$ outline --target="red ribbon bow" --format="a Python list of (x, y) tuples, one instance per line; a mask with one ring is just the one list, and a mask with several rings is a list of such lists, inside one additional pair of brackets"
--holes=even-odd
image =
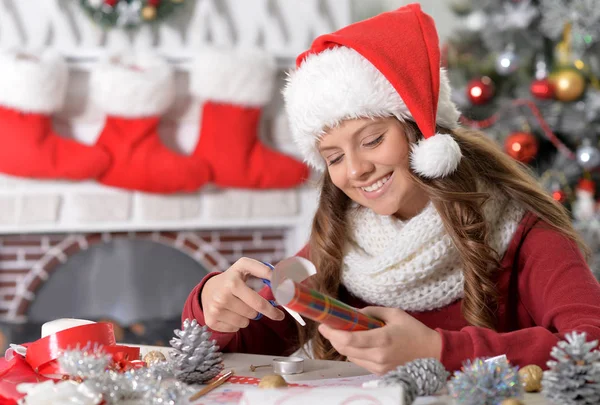
[(115, 370), (123, 372), (133, 368), (138, 368), (144, 366), (143, 362), (139, 360), (140, 349), (136, 347), (129, 347), (116, 344), (113, 327), (111, 323), (94, 323), (66, 329), (38, 340), (30, 344), (26, 344), (27, 352), (24, 359), (17, 354), (9, 363), (4, 359), (0, 359), (0, 398), (17, 399), (21, 398), (25, 395), (16, 391), (16, 385), (23, 383), (41, 382), (50, 379), (60, 380), (63, 373), (57, 360), (64, 351), (87, 347), (99, 347), (104, 352), (111, 355), (113, 360), (111, 367)]

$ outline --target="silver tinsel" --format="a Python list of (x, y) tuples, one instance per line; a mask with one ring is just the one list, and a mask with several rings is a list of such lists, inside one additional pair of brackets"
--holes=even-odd
[(71, 377), (78, 377), (83, 379), (99, 377), (104, 374), (106, 370), (112, 361), (112, 357), (104, 352), (100, 346), (87, 347), (64, 351), (58, 359), (59, 367)]
[(591, 87), (586, 90), (584, 105), (585, 105), (586, 117), (588, 121), (596, 121), (596, 120), (600, 121), (600, 90)]
[(142, 2), (139, 0), (134, 0), (130, 2), (122, 1), (118, 2), (116, 6), (118, 15), (116, 26), (123, 27), (140, 24), (141, 18)]
[(600, 39), (600, 9), (596, 0), (541, 0), (540, 5), (542, 13), (542, 20), (540, 26), (540, 30), (551, 39), (556, 40), (560, 39), (566, 23), (571, 23), (572, 46), (574, 50), (581, 52), (597, 43)]
[(111, 356), (103, 353), (99, 347), (92, 349), (77, 349), (64, 352), (58, 359), (61, 368), (71, 376), (84, 379), (83, 383), (90, 392), (100, 393), (107, 405), (117, 405), (125, 401), (129, 403), (174, 405), (188, 405), (188, 399), (195, 390), (188, 386), (176, 380), (171, 364), (167, 362), (158, 362), (148, 367), (136, 368), (121, 372), (110, 369)]
[(544, 372), (542, 382), (542, 392), (544, 396), (555, 403), (563, 405), (600, 404), (600, 351), (597, 350), (598, 340), (586, 342), (586, 333), (571, 332), (565, 336), (566, 341), (560, 341), (552, 350), (550, 354), (553, 359), (547, 363), (549, 369)]
[(414, 360), (387, 373), (381, 379), (376, 381), (373, 385), (378, 386), (385, 386), (396, 385), (402, 382), (409, 376), (415, 382), (416, 392), (418, 396), (424, 396), (433, 395), (439, 391), (445, 386), (450, 375), (438, 359), (431, 358), (423, 358)]
[(222, 356), (216, 341), (210, 339), (211, 335), (206, 326), (199, 326), (196, 320), (185, 319), (182, 330), (174, 330), (176, 338), (171, 339), (170, 344), (174, 349), (171, 353), (171, 359), (173, 368), (176, 378), (183, 382), (190, 384), (202, 384), (207, 382), (216, 376), (223, 370), (224, 366)]
[(520, 382), (518, 374), (518, 368), (511, 366), (507, 361), (503, 360), (491, 362), (487, 362), (483, 359), (478, 358), (473, 361), (468, 360), (463, 364), (462, 371), (456, 371), (448, 385), (450, 395), (461, 404), (470, 405), (497, 405), (503, 400), (509, 398), (520, 398), (523, 394), (523, 388)]

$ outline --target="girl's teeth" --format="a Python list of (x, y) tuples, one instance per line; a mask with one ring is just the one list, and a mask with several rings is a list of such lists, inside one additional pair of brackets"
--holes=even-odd
[(371, 192), (378, 190), (380, 188), (386, 183), (390, 176), (386, 176), (386, 177), (367, 187), (364, 187), (362, 188), (364, 191)]

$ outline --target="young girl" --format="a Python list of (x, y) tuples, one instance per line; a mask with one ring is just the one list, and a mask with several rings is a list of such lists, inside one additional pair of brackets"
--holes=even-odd
[[(244, 283), (248, 276), (270, 278), (270, 270), (258, 261), (243, 257), (225, 272), (210, 274), (189, 295), (182, 318), (194, 318), (210, 327), (222, 350), (279, 355), (289, 354), (303, 346), (313, 358), (349, 360), (379, 375), (417, 358), (436, 357), (450, 370), (460, 369), (463, 360), (505, 354), (513, 364), (545, 366), (551, 349), (567, 331), (586, 331), (589, 339), (600, 339), (600, 287), (587, 265), (581, 250), (586, 251), (562, 206), (550, 198), (522, 166), (511, 159), (483, 134), (458, 127), (459, 112), (451, 101), (447, 73), (441, 68), (438, 38), (432, 19), (414, 3), (317, 38), (309, 50), (298, 57), (296, 70), (290, 74), (283, 96), (293, 135), (307, 162), (323, 174), (319, 203), (308, 244), (299, 254), (315, 263), (318, 273), (309, 280), (312, 286), (386, 322), (384, 328), (350, 333), (311, 323), (297, 327), (292, 317), (267, 303), (273, 296), (267, 287), (257, 294)], [(259, 312), (266, 316), (253, 321)]]

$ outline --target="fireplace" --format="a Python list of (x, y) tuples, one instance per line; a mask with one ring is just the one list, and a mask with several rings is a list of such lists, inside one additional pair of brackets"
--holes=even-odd
[(191, 290), (208, 272), (225, 270), (242, 255), (274, 263), (286, 256), (285, 229), (265, 228), (250, 230), (238, 229), (201, 231), (157, 232), (122, 232), (22, 235), (5, 235), (0, 237), (0, 321), (4, 323), (2, 344), (6, 345), (11, 341), (25, 342), (38, 338), (41, 323), (61, 317), (71, 317), (114, 322), (117, 339), (142, 344), (165, 344), (174, 328), (178, 327), (183, 303)]

